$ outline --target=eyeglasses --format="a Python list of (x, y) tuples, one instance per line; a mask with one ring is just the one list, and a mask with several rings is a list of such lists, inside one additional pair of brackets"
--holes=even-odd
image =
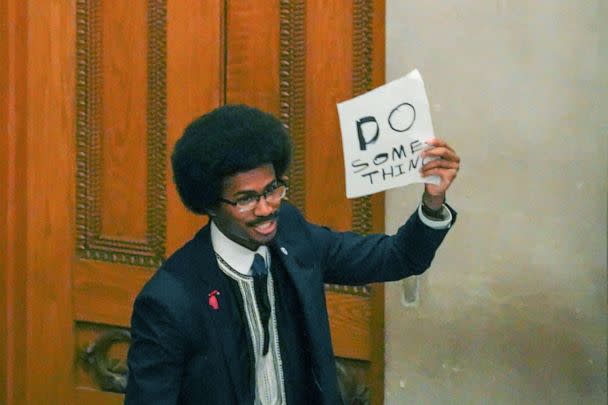
[(263, 196), (268, 204), (277, 204), (284, 198), (287, 192), (288, 188), (286, 184), (280, 181), (274, 181), (262, 194), (253, 194), (244, 196), (239, 198), (235, 201), (228, 200), (220, 197), (219, 201), (238, 207), (239, 212), (245, 212), (253, 210)]

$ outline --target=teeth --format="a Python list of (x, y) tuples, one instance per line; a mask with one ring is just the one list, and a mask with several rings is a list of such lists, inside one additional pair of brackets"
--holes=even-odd
[(258, 224), (254, 228), (261, 232), (265, 232), (266, 230), (271, 229), (274, 225), (274, 221), (269, 221)]

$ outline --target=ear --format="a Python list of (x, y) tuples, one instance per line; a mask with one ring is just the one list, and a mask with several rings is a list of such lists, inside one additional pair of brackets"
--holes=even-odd
[(217, 216), (217, 210), (220, 208), (219, 203), (213, 203), (215, 204), (211, 204), (206, 207), (205, 212), (210, 218)]

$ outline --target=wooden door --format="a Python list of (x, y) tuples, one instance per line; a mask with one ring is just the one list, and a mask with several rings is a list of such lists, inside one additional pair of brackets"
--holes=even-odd
[[(203, 224), (203, 219), (189, 214), (181, 205), (171, 181), (168, 158), (173, 144), (191, 118), (225, 103), (245, 102), (275, 113), (289, 127), (295, 142), (294, 164), (290, 172), (290, 198), (310, 219), (342, 230), (375, 231), (383, 230), (383, 196), (353, 200), (345, 199), (342, 157), (335, 104), (383, 82), (384, 5), (382, 1), (302, 0), (195, 1), (191, 0), (28, 0), (0, 0), (1, 35), (1, 104), (0, 121), (7, 134), (0, 139), (0, 264), (0, 322), (5, 332), (0, 337), (0, 402), (8, 404), (122, 404), (129, 321), (133, 298), (157, 266)], [(383, 403), (383, 287), (343, 288), (329, 285), (327, 291), (332, 333), (343, 389), (352, 400), (370, 395), (374, 404)]]

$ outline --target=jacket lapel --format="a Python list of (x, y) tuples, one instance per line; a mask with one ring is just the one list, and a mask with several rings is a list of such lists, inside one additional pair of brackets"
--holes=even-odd
[(300, 301), (305, 322), (305, 328), (309, 338), (313, 367), (314, 379), (323, 403), (341, 403), (338, 395), (337, 376), (333, 351), (331, 345), (331, 337), (326, 306), (324, 285), (321, 270), (314, 267), (314, 260), (309, 260), (310, 265), (306, 263), (306, 258), (310, 256), (310, 252), (298, 250), (311, 247), (306, 243), (291, 238), (298, 238), (302, 236), (299, 232), (279, 233), (269, 247), (274, 250), (275, 257), (279, 257), (293, 282)]
[(197, 276), (202, 286), (201, 295), (203, 311), (207, 311), (212, 322), (212, 329), (208, 335), (211, 340), (210, 348), (221, 348), (222, 356), (224, 360), (224, 369), (228, 371), (238, 403), (247, 403), (253, 400), (250, 384), (246, 377), (247, 373), (242, 371), (250, 366), (239, 359), (239, 353), (248, 350), (247, 346), (242, 347), (240, 332), (242, 331), (243, 326), (239, 317), (234, 315), (239, 313), (238, 301), (234, 299), (230, 282), (219, 267), (211, 243), (209, 226), (205, 226), (199, 233), (196, 238), (200, 240), (200, 250), (195, 267)]
[(279, 257), (288, 273), (294, 283), (299, 294), (303, 293), (305, 292), (300, 290), (305, 286), (310, 284), (313, 273), (312, 268), (302, 263), (296, 251), (296, 246), (291, 244), (283, 238), (277, 235), (277, 238), (268, 246), (274, 251), (274, 257)]

